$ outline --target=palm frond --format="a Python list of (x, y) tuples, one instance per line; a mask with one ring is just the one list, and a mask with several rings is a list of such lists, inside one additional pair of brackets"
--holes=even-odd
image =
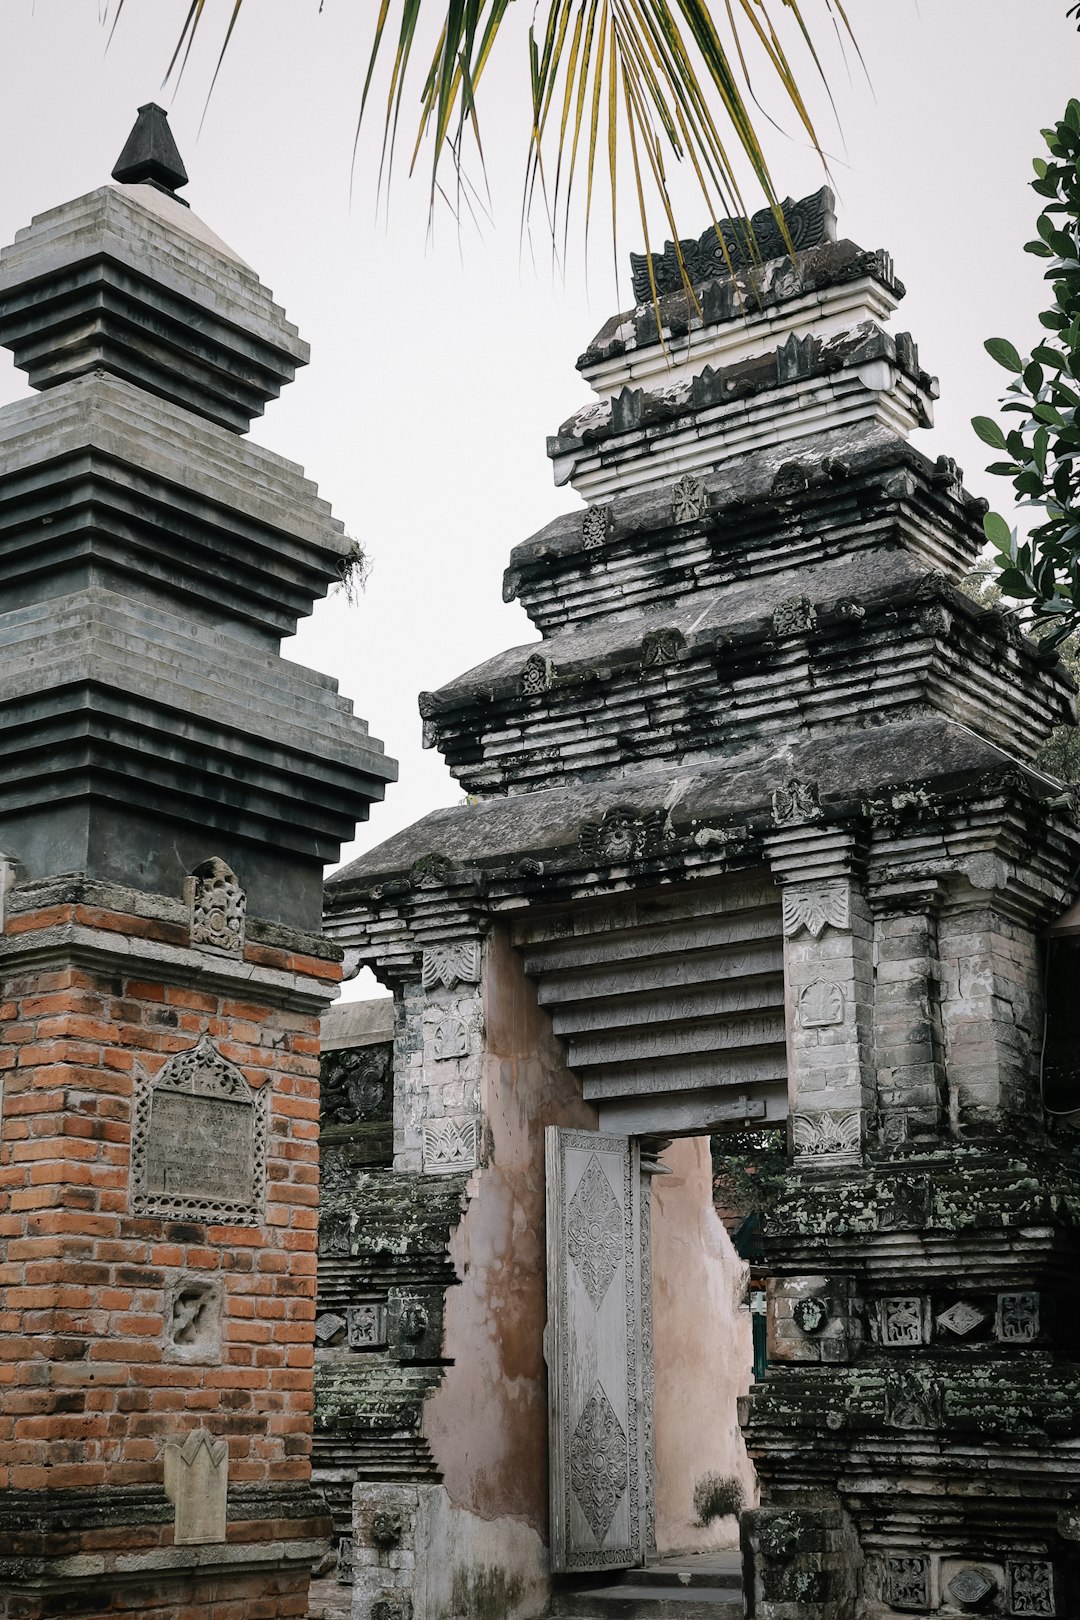
[[(750, 108), (761, 109), (751, 82), (750, 45), (798, 127), (825, 164), (824, 152), (789, 48), (800, 51), (832, 102), (817, 39), (820, 25), (858, 46), (842, 0), (722, 0), (600, 0), (547, 0), (546, 14), (528, 30), (528, 65), (532, 115), (522, 200), (523, 224), (541, 198), (554, 253), (568, 242), (576, 174), (584, 155), (585, 193), (580, 206), (587, 245), (600, 141), (604, 141), (614, 243), (618, 235), (620, 142), (625, 137), (641, 229), (648, 241), (649, 197), (658, 202), (681, 259), (665, 160), (688, 165), (713, 217), (749, 217), (738, 175), (747, 171), (786, 234), (777, 191)], [(383, 115), (379, 187), (389, 181), (416, 48), (429, 21), (441, 24), (421, 85), (409, 168), (412, 173), (425, 146), (430, 150), (430, 199), (448, 195), (439, 178), (447, 162), (456, 170), (460, 197), (466, 133), (472, 134), (483, 170), (478, 111), (480, 83), (509, 14), (509, 0), (437, 0), (379, 0), (361, 83), (356, 141), (367, 116), (377, 70), (392, 49)], [(206, 25), (207, 0), (191, 0), (165, 78), (183, 74), (197, 31)], [(214, 74), (215, 84), (244, 0), (224, 0), (232, 10)], [(125, 1), (117, 0), (114, 30)]]

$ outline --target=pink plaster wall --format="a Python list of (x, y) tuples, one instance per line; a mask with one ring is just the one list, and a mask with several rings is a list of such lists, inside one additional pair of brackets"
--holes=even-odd
[(486, 1052), (481, 1095), (489, 1139), (486, 1167), (474, 1177), (475, 1193), (455, 1234), (451, 1250), (462, 1285), (448, 1291), (443, 1352), (455, 1362), (425, 1409), (425, 1430), (452, 1504), (482, 1518), (509, 1517), (525, 1523), (547, 1540), (547, 1388), (542, 1346), (546, 1315), (545, 1196), (544, 1126), (551, 1124), (595, 1130), (596, 1112), (581, 1100), (579, 1084), (567, 1070), (549, 1020), (504, 933), (497, 929), (489, 942), (484, 978)]
[(664, 1152), (661, 1163), (673, 1173), (652, 1178), (657, 1542), (660, 1553), (738, 1544), (737, 1522), (730, 1518), (699, 1527), (693, 1505), (694, 1485), (707, 1474), (734, 1475), (742, 1481), (748, 1506), (754, 1501), (753, 1473), (738, 1428), (736, 1400), (751, 1384), (752, 1349), (749, 1313), (741, 1308), (747, 1273), (713, 1207), (710, 1147), (708, 1137), (677, 1140)]

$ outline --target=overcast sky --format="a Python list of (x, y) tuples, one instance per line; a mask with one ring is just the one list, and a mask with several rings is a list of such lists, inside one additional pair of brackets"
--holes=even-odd
[[(616, 291), (609, 252), (594, 252), (586, 288), (579, 241), (564, 282), (553, 275), (537, 231), (537, 267), (520, 250), (518, 220), (529, 92), (522, 34), (532, 12), (526, 0), (509, 10), (516, 29), (489, 68), (484, 131), (496, 220), (481, 235), (440, 218), (429, 242), (425, 182), (396, 182), (388, 222), (375, 214), (376, 126), (362, 140), (350, 205), (350, 165), (370, 1), (248, 0), (209, 108), (206, 93), (231, 0), (207, 0), (210, 27), (175, 96), (160, 83), (189, 0), (128, 0), (108, 52), (99, 0), (0, 0), (0, 243), (38, 212), (105, 182), (142, 101), (163, 100), (192, 181), (184, 194), (195, 211), (259, 272), (312, 345), (312, 364), (254, 426), (252, 437), (303, 464), (374, 562), (366, 593), (354, 609), (339, 597), (320, 605), (287, 651), (334, 676), (401, 766), (401, 780), (361, 829), (355, 850), (368, 849), (429, 810), (460, 798), (437, 753), (422, 753), (415, 695), (534, 635), (521, 609), (501, 604), (501, 576), (511, 547), (578, 499), (553, 487), (543, 441), (588, 395), (573, 362), (612, 310), (629, 305), (627, 277)], [(1038, 261), (1022, 253), (1038, 207), (1027, 185), (1040, 131), (1080, 89), (1080, 37), (1055, 0), (846, 0), (872, 81), (829, 55), (843, 142), (819, 94), (812, 101), (832, 153), (840, 232), (867, 248), (888, 247), (909, 293), (894, 324), (916, 336), (923, 365), (942, 380), (935, 430), (916, 436), (922, 449), (956, 456), (971, 488), (1005, 510), (1009, 486), (982, 473), (987, 456), (967, 425), (971, 415), (992, 409), (1004, 375), (981, 351), (984, 337), (1003, 334), (1030, 348), (1043, 295)], [(798, 197), (822, 183), (818, 160), (788, 133), (773, 134), (768, 153), (780, 189)], [(680, 192), (680, 230), (696, 235), (708, 222), (689, 188)], [(0, 358), (0, 404), (26, 392), (7, 355)], [(639, 237), (627, 213), (622, 258)], [(808, 17), (824, 15), (824, 0), (803, 0)], [(593, 228), (602, 245), (608, 223), (599, 213)]]

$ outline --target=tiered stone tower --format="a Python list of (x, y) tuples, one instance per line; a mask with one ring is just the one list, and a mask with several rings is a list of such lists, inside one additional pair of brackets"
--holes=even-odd
[(133, 1615), (208, 1620), (238, 1615), (306, 1616), (309, 1570), (328, 1529), (310, 1478), (318, 1112), (318, 1024), (340, 977), (340, 952), (319, 935), (323, 869), (395, 770), (329, 679), (280, 658), (279, 643), (340, 575), (351, 545), (299, 468), (237, 436), (307, 358), (307, 348), (255, 275), (173, 195), (186, 178), (160, 109), (145, 107), (111, 184), (36, 218), (0, 256), (0, 336), (39, 393), (0, 410), (0, 846), (5, 851), (0, 977), (0, 1613), (15, 1617)]
[[(589, 502), (514, 550), (505, 585), (542, 634), (420, 700), (426, 733), (475, 802), (433, 814), (339, 874), (329, 886), (329, 925), (398, 995), (394, 1166), (399, 1177), (478, 1167), (476, 1197), (499, 1167), (500, 1121), (537, 1133), (526, 1083), (485, 1067), (482, 1013), (506, 995), (507, 939), (515, 945), (599, 1128), (647, 1147), (660, 1137), (786, 1122), (788, 1169), (764, 1213), (771, 1365), (743, 1412), (764, 1505), (744, 1518), (748, 1612), (760, 1620), (833, 1620), (904, 1614), (1072, 1615), (1079, 1612), (1080, 1430), (1072, 1305), (1078, 1154), (1074, 1129), (1043, 1108), (1044, 934), (1074, 896), (1080, 841), (1059, 789), (1032, 762), (1050, 727), (1072, 716), (1072, 685), (1055, 658), (958, 588), (982, 548), (981, 512), (952, 460), (930, 461), (907, 443), (937, 393), (910, 337), (884, 328), (903, 291), (888, 257), (837, 239), (825, 191), (786, 211), (797, 257), (764, 219), (764, 264), (750, 262), (738, 225), (725, 226), (734, 277), (712, 231), (682, 247), (696, 287), (688, 301), (670, 248), (655, 260), (662, 343), (643, 261), (635, 265), (639, 308), (611, 319), (578, 363), (598, 396), (549, 442), (556, 473)], [(634, 1563), (649, 1541), (608, 1546), (606, 1524), (649, 1495), (650, 1381), (639, 1382), (638, 1427), (626, 1430), (606, 1372), (603, 1494), (575, 1437), (597, 1431), (597, 1399), (561, 1390), (552, 1407), (556, 1568)], [(551, 1294), (549, 1381), (558, 1386), (565, 1297)], [(653, 1325), (643, 1302), (635, 1363), (649, 1369)], [(384, 1555), (369, 1541), (364, 1557), (392, 1584)], [(564, 1263), (549, 1229), (549, 1267)]]

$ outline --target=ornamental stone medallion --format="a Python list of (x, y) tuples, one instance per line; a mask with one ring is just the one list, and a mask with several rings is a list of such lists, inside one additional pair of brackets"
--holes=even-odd
[(176, 1218), (190, 1217), (232, 1224), (255, 1223), (262, 1219), (265, 1197), (269, 1086), (254, 1090), (237, 1067), (225, 1061), (205, 1035), (194, 1048), (172, 1057), (153, 1079), (138, 1074), (135, 1083), (131, 1169), (131, 1213)]
[(570, 1446), (570, 1476), (573, 1493), (598, 1543), (604, 1541), (628, 1483), (628, 1446), (626, 1436), (601, 1384), (597, 1381), (575, 1429)]
[(580, 1275), (594, 1308), (599, 1309), (620, 1263), (623, 1250), (623, 1224), (621, 1207), (597, 1157), (592, 1154), (568, 1207), (567, 1241), (569, 1253)]
[(887, 1602), (895, 1608), (911, 1612), (926, 1612), (930, 1606), (930, 1560), (921, 1556), (885, 1556), (885, 1597)]

